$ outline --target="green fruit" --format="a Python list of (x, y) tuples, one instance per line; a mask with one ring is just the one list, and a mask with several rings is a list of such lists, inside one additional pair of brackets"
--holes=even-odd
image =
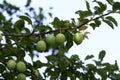
[(21, 73), (17, 75), (17, 80), (26, 80), (26, 75), (22, 73)]
[(73, 37), (73, 40), (77, 45), (82, 43), (83, 39), (83, 35), (80, 33), (75, 33)]
[(23, 61), (19, 61), (16, 65), (16, 69), (20, 72), (25, 72), (26, 70), (26, 66), (24, 62)]
[(56, 41), (55, 36), (51, 35), (48, 35), (46, 39), (47, 44), (52, 47), (56, 44)]
[(45, 41), (41, 40), (39, 42), (38, 40), (36, 47), (40, 52), (44, 52), (46, 49), (46, 45)]
[(38, 78), (39, 74), (38, 70), (34, 69), (33, 71), (36, 76), (37, 76)]
[(16, 61), (14, 60), (9, 60), (7, 63), (7, 68), (11, 70), (13, 70), (16, 66)]
[(59, 44), (64, 44), (65, 40), (65, 35), (61, 33), (58, 33), (56, 36), (56, 42)]

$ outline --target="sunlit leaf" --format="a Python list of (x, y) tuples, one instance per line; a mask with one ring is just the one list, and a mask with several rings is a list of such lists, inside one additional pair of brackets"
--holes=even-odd
[(84, 32), (83, 36), (85, 36), (83, 37), (88, 39), (88, 34), (90, 34), (90, 32), (86, 32), (88, 31)]
[(84, 26), (86, 25), (82, 26), (78, 29), (82, 30), (86, 30), (88, 27), (89, 26)]

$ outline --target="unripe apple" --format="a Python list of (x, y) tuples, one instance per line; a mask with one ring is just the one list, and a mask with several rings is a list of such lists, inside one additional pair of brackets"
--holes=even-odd
[(56, 40), (54, 35), (48, 35), (46, 39), (47, 44), (52, 47), (56, 44)]
[(45, 41), (41, 40), (39, 42), (38, 40), (36, 47), (40, 52), (44, 52), (46, 49), (46, 45)]
[(11, 70), (13, 70), (16, 66), (16, 61), (11, 59), (11, 61), (10, 59), (7, 63), (7, 68)]
[(36, 76), (37, 76), (38, 78), (39, 74), (38, 70), (34, 69), (33, 71)]
[(65, 41), (65, 35), (61, 33), (58, 33), (56, 36), (56, 42), (59, 44), (63, 44)]
[(21, 73), (17, 75), (17, 80), (26, 80), (26, 75), (22, 73)]
[(25, 72), (26, 70), (26, 66), (24, 62), (23, 61), (19, 61), (16, 65), (16, 69), (20, 72)]
[(73, 40), (77, 45), (82, 43), (83, 39), (83, 35), (80, 33), (75, 33), (73, 36)]

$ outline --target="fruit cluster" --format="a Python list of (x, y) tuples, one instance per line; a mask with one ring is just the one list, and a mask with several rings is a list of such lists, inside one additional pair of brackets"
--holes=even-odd
[(17, 80), (26, 80), (26, 75), (24, 73), (26, 70), (26, 66), (24, 62), (22, 61), (16, 62), (16, 61), (12, 59), (8, 61), (7, 64), (7, 68), (10, 70), (16, 70), (20, 73), (17, 75)]
[[(43, 52), (47, 49), (47, 43), (50, 47), (54, 47), (56, 44), (60, 45), (64, 44), (64, 43), (66, 40), (66, 38), (64, 34), (60, 33), (59, 33), (57, 34), (55, 35), (57, 36), (52, 35), (48, 35), (46, 38), (46, 40), (42, 40), (42, 39), (38, 41), (36, 47), (38, 51)], [(73, 41), (78, 45), (82, 43), (83, 39), (83, 35), (82, 34), (77, 32), (77, 34), (76, 32), (73, 36)]]

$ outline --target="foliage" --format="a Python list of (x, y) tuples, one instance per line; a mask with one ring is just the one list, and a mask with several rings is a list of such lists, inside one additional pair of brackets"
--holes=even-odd
[[(101, 23), (107, 23), (113, 30), (115, 26), (119, 26), (116, 20), (112, 15), (114, 13), (119, 14), (120, 12), (120, 2), (116, 2), (112, 0), (106, 0), (107, 3), (105, 4), (99, 0), (95, 0), (92, 2), (97, 4), (91, 10), (90, 2), (86, 0), (85, 0), (86, 4), (86, 10), (79, 10), (75, 12), (79, 17), (77, 23), (73, 17), (71, 21), (61, 20), (57, 17), (54, 18), (53, 22), (50, 23), (50, 25), (44, 25), (44, 20), (46, 20), (46, 16), (43, 13), (43, 8), (39, 7), (39, 13), (37, 13), (35, 9), (29, 4), (31, 4), (31, 0), (27, 0), (26, 4), (25, 5), (26, 10), (22, 11), (20, 7), (9, 3), (7, 0), (3, 0), (1, 4), (0, 5), (0, 33), (1, 31), (0, 38), (0, 79), (3, 80), (17, 80), (17, 78), (21, 78), (21, 75), (25, 80), (25, 76), (31, 78), (31, 80), (47, 80), (45, 79), (53, 80), (66, 80), (70, 77), (70, 80), (77, 80), (75, 79), (84, 80), (107, 80), (105, 79), (119, 80), (120, 78), (120, 71), (116, 60), (114, 64), (106, 63), (108, 62), (103, 62), (104, 56), (105, 58), (106, 53), (104, 50), (100, 51), (99, 55), (98, 56), (98, 60), (94, 60), (94, 55), (88, 55), (86, 56), (84, 61), (80, 60), (80, 56), (73, 54), (70, 58), (65, 55), (74, 44), (75, 42), (78, 46), (79, 45), (84, 41), (84, 39), (88, 37), (87, 34), (90, 32), (84, 32), (88, 27), (92, 27), (94, 30), (96, 27), (100, 27)], [(49, 52), (50, 50), (51, 55), (47, 55), (46, 57), (47, 61), (46, 63), (39, 60), (35, 61), (34, 60), (35, 55), (36, 51), (39, 54), (45, 52)], [(16, 65), (9, 64), (10, 68), (8, 66), (7, 68), (9, 60), (14, 60), (16, 64), (17, 62), (17, 67), (15, 67)], [(32, 63), (30, 63), (24, 59), (26, 55), (28, 53)], [(46, 68), (44, 72), (40, 73), (39, 69), (44, 68), (42, 67)], [(48, 16), (52, 17), (52, 13), (48, 12)], [(86, 62), (91, 60), (94, 62), (92, 63), (86, 63)], [(14, 23), (14, 17), (12, 16), (16, 16), (17, 19)], [(25, 24), (32, 26), (31, 28), (27, 27), (26, 26)], [(108, 10), (108, 6), (111, 6), (111, 10)], [(20, 15), (16, 13), (21, 13), (25, 15)], [(49, 39), (48, 38), (49, 35), (52, 35)], [(60, 34), (59, 36), (57, 35)], [(81, 40), (80, 42), (78, 41)], [(38, 42), (41, 41), (43, 42)]]

